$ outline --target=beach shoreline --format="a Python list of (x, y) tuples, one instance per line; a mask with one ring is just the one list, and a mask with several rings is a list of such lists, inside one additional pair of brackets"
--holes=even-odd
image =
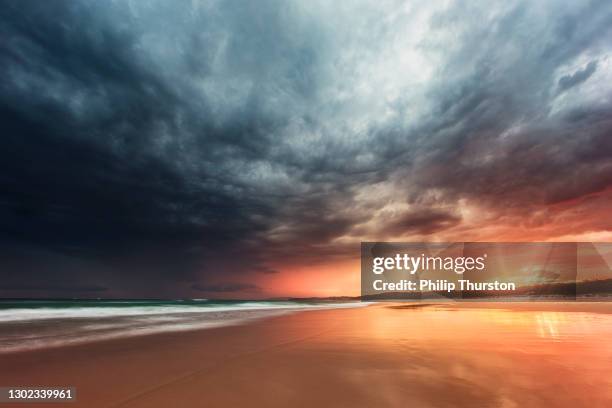
[(35, 350), (138, 336), (146, 336), (160, 333), (183, 332), (244, 324), (250, 321), (306, 310), (353, 307), (364, 306), (368, 303), (320, 301), (316, 302), (278, 301), (215, 301), (203, 300), (187, 302), (183, 301), (85, 300), (48, 300), (46, 301), (24, 301), (0, 302), (0, 354)]
[(160, 333), (0, 355), (0, 386), (76, 386), (78, 399), (70, 407), (245, 406), (253, 407), (372, 406), (484, 406), (529, 406), (606, 407), (612, 403), (612, 383), (607, 374), (612, 353), (605, 336), (612, 333), (612, 305), (605, 303), (446, 303), (407, 308), (407, 303), (385, 303), (360, 308), (330, 309), (298, 312), (255, 320), (239, 325), (180, 332)]

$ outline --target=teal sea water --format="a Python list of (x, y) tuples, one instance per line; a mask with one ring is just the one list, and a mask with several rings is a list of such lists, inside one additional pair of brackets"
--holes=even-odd
[(304, 310), (314, 310), (324, 308), (358, 307), (365, 304), (360, 302), (307, 301), (239, 301), (196, 299), (186, 300), (0, 300), (0, 353), (13, 352), (122, 337), (172, 331), (192, 330), (239, 324), (251, 320)]

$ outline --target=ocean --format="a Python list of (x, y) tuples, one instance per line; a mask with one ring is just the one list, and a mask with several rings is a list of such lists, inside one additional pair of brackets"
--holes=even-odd
[(314, 310), (326, 308), (362, 307), (366, 302), (300, 301), (235, 301), (196, 299), (188, 300), (0, 300), (0, 353), (7, 353), (115, 338), (164, 332), (192, 330), (240, 324), (250, 320), (284, 314), (302, 310)]

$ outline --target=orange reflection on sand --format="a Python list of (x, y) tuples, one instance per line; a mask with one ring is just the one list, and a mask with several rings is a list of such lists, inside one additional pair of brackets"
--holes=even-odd
[(612, 317), (610, 304), (532, 303), (478, 303), (477, 302), (432, 304), (386, 303), (347, 313), (342, 323), (335, 321), (320, 322), (327, 327), (326, 335), (313, 341), (320, 345), (308, 347), (312, 352), (325, 351), (326, 358), (338, 359), (348, 364), (344, 379), (357, 389), (372, 390), (384, 401), (382, 406), (427, 406), (564, 407), (609, 407), (612, 402), (612, 381), (607, 374), (612, 363)]
[[(286, 315), (245, 325), (198, 332), (143, 337), (91, 344), (76, 348), (0, 357), (0, 366), (12, 367), (10, 371), (0, 369), (0, 383), (46, 384), (53, 383), (75, 385), (79, 390), (80, 400), (73, 406), (96, 407), (121, 406), (136, 408), (191, 406), (195, 400), (205, 406), (294, 407), (412, 407), (427, 408), (450, 407), (527, 407), (612, 408), (612, 379), (609, 374), (612, 358), (612, 303), (487, 303), (465, 302), (432, 305), (401, 303), (382, 303), (360, 308), (320, 310)], [(95, 356), (95, 370), (106, 375), (91, 375), (91, 356)]]
[[(374, 383), (391, 393), (395, 391), (394, 405), (401, 406), (401, 396), (411, 390), (426, 407), (434, 401), (459, 406), (471, 406), (476, 402), (501, 406), (560, 406), (565, 407), (588, 406), (603, 406), (612, 401), (612, 382), (606, 374), (612, 363), (612, 318), (609, 305), (552, 303), (539, 304), (467, 303), (424, 306), (417, 304), (389, 304), (360, 311), (361, 317), (351, 333), (342, 333), (334, 347), (345, 349), (355, 348), (365, 355), (377, 355), (377, 365), (385, 366), (386, 373), (381, 379), (380, 372), (361, 372), (352, 376), (352, 381), (363, 383), (357, 386), (367, 387)], [(429, 391), (433, 386), (440, 394), (433, 398)]]

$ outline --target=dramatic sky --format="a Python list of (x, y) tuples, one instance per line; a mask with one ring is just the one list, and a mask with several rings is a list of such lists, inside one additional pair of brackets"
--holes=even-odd
[(612, 2), (604, 1), (451, 2), (447, 1), (147, 1), (4, 1), (0, 9), (0, 296), (169, 297), (252, 297), (356, 294), (359, 290), (359, 242), (364, 240), (433, 241), (612, 241)]

